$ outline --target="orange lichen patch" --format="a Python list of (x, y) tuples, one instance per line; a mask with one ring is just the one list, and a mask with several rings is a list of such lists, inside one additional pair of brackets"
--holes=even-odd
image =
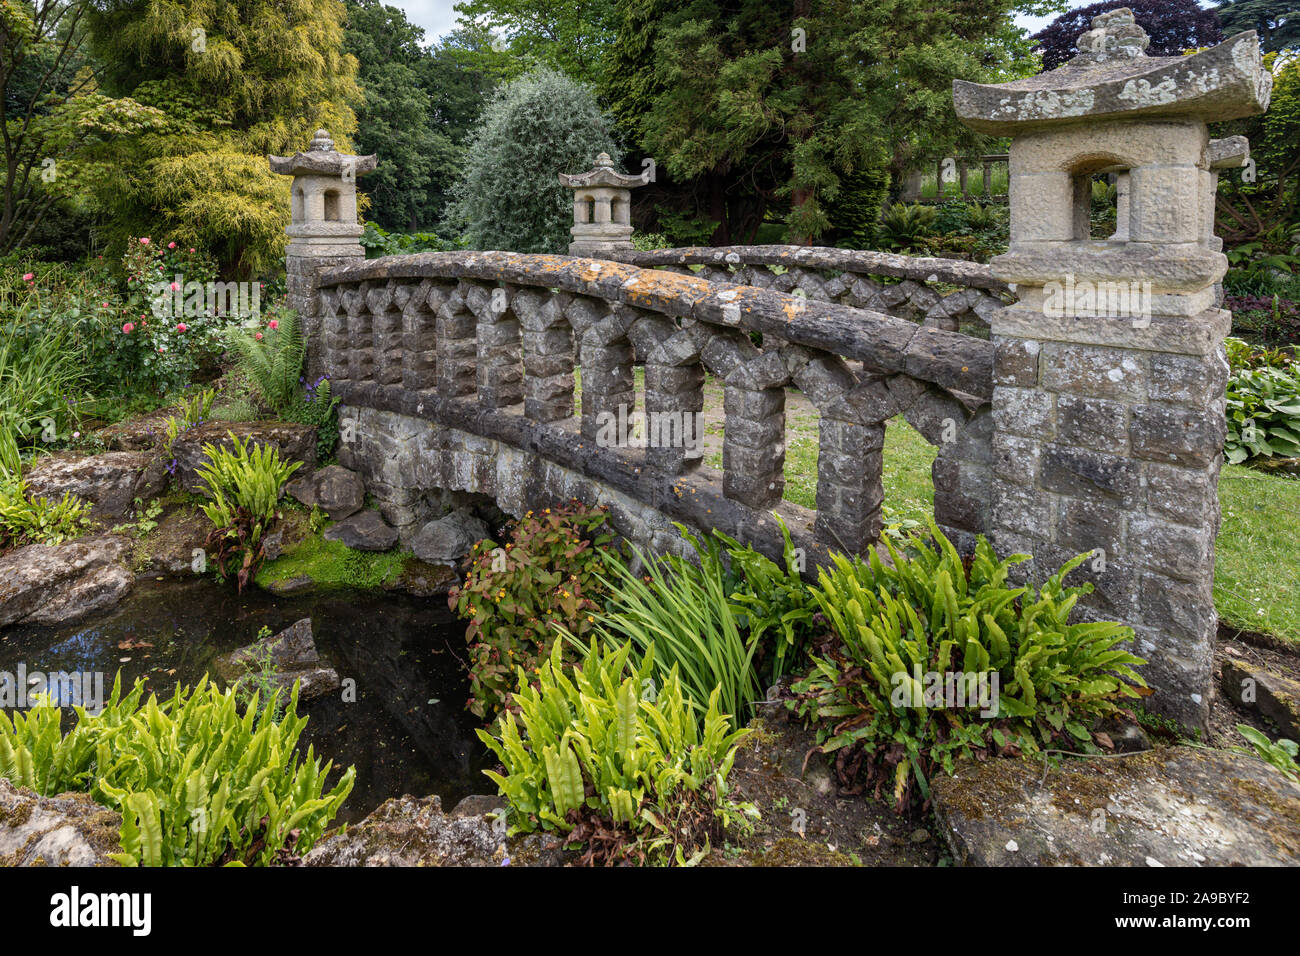
[(630, 304), (651, 307), (670, 301), (682, 301), (689, 303), (710, 293), (710, 283), (705, 280), (657, 270), (644, 270), (635, 270), (622, 287)]
[(624, 278), (630, 278), (640, 271), (636, 267), (604, 260), (588, 259), (579, 259), (571, 264), (579, 270), (578, 277), (585, 282), (592, 282), (608, 280), (615, 277)]
[(784, 303), (781, 309), (785, 315), (787, 323), (792, 321), (806, 309), (802, 302), (796, 300)]

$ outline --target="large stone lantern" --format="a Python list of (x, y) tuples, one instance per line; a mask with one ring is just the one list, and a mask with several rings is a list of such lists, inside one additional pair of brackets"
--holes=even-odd
[(631, 237), (633, 233), (630, 216), (630, 190), (645, 183), (645, 177), (627, 175), (616, 170), (610, 156), (601, 152), (592, 171), (579, 174), (559, 174), (560, 183), (574, 190), (574, 224), (571, 229), (572, 241), (569, 248), (570, 255), (600, 257), (612, 251), (632, 249)]
[[(1217, 307), (1216, 287), (1228, 264), (1213, 233), (1215, 186), (1219, 169), (1246, 164), (1244, 139), (1210, 140), (1206, 124), (1266, 110), (1272, 85), (1253, 31), (1189, 56), (1147, 57), (1148, 37), (1126, 8), (1100, 15), (1077, 41), (1078, 55), (1056, 70), (1005, 84), (953, 83), (955, 110), (966, 124), (989, 135), (1010, 136), (1010, 250), (992, 261), (996, 276), (1016, 285), (1019, 301), (991, 318), (994, 347), (993, 536), (1001, 551), (1030, 551), (1036, 559), (1029, 573), (1041, 577), (1071, 554), (1091, 553), (1078, 575), (1096, 586), (1083, 613), (1133, 624), (1155, 707), (1194, 728), (1207, 725), (1215, 619), (1212, 590), (1227, 368), (1222, 345), (1232, 317)], [(1114, 173), (1119, 187), (1116, 228), (1095, 229), (1091, 221), (1094, 176)]]
[(376, 155), (355, 156), (337, 152), (327, 130), (317, 130), (308, 149), (289, 157), (267, 156), (272, 172), (293, 177), (291, 188), (291, 222), (287, 230), (290, 240), (286, 253), (288, 303), (301, 317), (303, 334), (308, 344), (308, 371), (314, 375), (320, 373), (319, 350), (318, 270), (330, 267), (349, 264), (364, 258), (364, 250), (357, 242), (364, 229), (357, 223), (357, 177), (373, 171), (376, 166)]

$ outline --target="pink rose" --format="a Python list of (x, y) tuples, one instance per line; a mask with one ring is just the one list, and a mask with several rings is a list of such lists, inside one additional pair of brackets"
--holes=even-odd
[(139, 244), (144, 245), (148, 245), (151, 240), (147, 237), (141, 237), (139, 240)]
[(263, 340), (263, 333), (259, 332), (255, 334), (255, 339), (259, 341)]
[(196, 250), (194, 248), (190, 248), (189, 251), (189, 253), (194, 254)]
[(183, 323), (179, 323), (176, 327), (177, 332), (183, 333), (187, 331), (187, 326)]
[(178, 283), (172, 282), (170, 285), (170, 289), (173, 291), (177, 291), (180, 287)]
[(128, 322), (122, 326), (122, 330), (124, 334), (129, 334), (133, 332), (135, 328), (134, 323)]
[(268, 328), (273, 330), (278, 329), (278, 320), (271, 320), (268, 324)]
[(168, 243), (168, 247), (169, 249), (173, 249), (176, 247), (176, 243), (173, 241)]
[(23, 275), (23, 281), (30, 282), (34, 279), (34, 274), (30, 272)]

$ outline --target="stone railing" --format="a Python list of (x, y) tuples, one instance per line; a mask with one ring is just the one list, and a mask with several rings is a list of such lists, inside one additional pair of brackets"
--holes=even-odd
[[(494, 252), (395, 256), (319, 271), (324, 368), (345, 404), (418, 418), (537, 455), (699, 529), (717, 528), (773, 554), (782, 540), (770, 512), (780, 512), (814, 564), (830, 550), (861, 553), (880, 536), (883, 492), (881, 476), (885, 421), (901, 413), (941, 450), (935, 465), (935, 510), (940, 524), (964, 541), (983, 530), (989, 485), (993, 349), (988, 341), (872, 311), (749, 286), (734, 286), (610, 261)], [(821, 417), (815, 513), (783, 501), (786, 387), (797, 387), (816, 407)], [(431, 447), (400, 465), (427, 473), (394, 474), (386, 483), (502, 494), (496, 462), (462, 446)], [(706, 371), (724, 386), (722, 473), (703, 467), (698, 439)], [(641, 405), (652, 440), (643, 449), (601, 441), (601, 426)], [(569, 497), (562, 487), (542, 487), (522, 496), (538, 503)], [(644, 393), (639, 403), (633, 367), (644, 367)], [(580, 373), (580, 408), (575, 404), (575, 371)]]
[(884, 313), (944, 329), (987, 337), (990, 317), (1015, 298), (1011, 287), (995, 277), (988, 265), (960, 260), (915, 257), (881, 252), (781, 245), (694, 247), (646, 251), (622, 250), (606, 253), (606, 257), (641, 267), (654, 267), (722, 283), (752, 286)]

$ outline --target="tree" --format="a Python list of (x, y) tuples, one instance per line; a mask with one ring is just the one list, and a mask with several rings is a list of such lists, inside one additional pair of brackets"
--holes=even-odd
[(539, 62), (585, 82), (595, 82), (600, 75), (603, 56), (615, 37), (619, 20), (620, 0), (570, 0), (564, 3), (553, 0), (461, 0), (454, 7), (471, 29), (495, 33), (496, 45), (516, 58), (518, 62)]
[(1186, 50), (1219, 44), (1224, 38), (1215, 10), (1201, 8), (1195, 0), (1108, 0), (1071, 10), (1061, 15), (1032, 38), (1040, 45), (1044, 70), (1051, 70), (1063, 64), (1078, 52), (1075, 45), (1079, 36), (1090, 28), (1092, 18), (1124, 6), (1132, 10), (1136, 23), (1144, 29), (1150, 38), (1150, 44), (1146, 51), (1148, 56), (1178, 56)]
[(101, 94), (83, 53), (87, 44), (86, 17), (91, 5), (85, 0), (0, 0), (0, 144), (4, 168), (3, 192), (0, 196), (0, 256), (29, 241), (49, 212), (60, 202), (74, 203), (101, 170), (80, 160), (87, 148), (119, 138), (130, 137), (161, 124), (163, 115), (128, 98), (114, 99)]
[(1214, 136), (1245, 135), (1250, 142), (1251, 158), (1255, 163), (1253, 182), (1241, 170), (1224, 170), (1220, 175), (1217, 203), (1216, 232), (1232, 245), (1262, 238), (1266, 245), (1278, 244), (1278, 251), (1291, 251), (1297, 226), (1297, 211), (1300, 207), (1300, 58), (1290, 57), (1280, 64), (1278, 54), (1267, 54), (1264, 61), (1275, 70), (1270, 108), (1262, 115), (1216, 125), (1211, 129)]
[(752, 237), (770, 209), (785, 209), (792, 237), (812, 239), (831, 227), (823, 204), (836, 202), (843, 178), (885, 165), (896, 179), (923, 154), (937, 155), (979, 139), (955, 121), (950, 92), (953, 78), (984, 79), (1007, 62), (1006, 38), (1013, 1), (935, 4), (922, 0), (888, 0), (872, 4), (841, 0), (728, 0), (627, 0), (617, 42), (608, 54), (603, 88), (619, 121), (675, 181), (706, 181), (704, 213), (718, 224), (713, 241), (727, 243)]
[(464, 170), (449, 217), (453, 224), (464, 229), (471, 248), (537, 253), (560, 253), (566, 250), (572, 217), (572, 192), (558, 182), (558, 173), (589, 170), (599, 152), (607, 152), (617, 161), (621, 154), (611, 133), (611, 123), (599, 108), (592, 89), (548, 68), (539, 67), (501, 88), (484, 111), (479, 125), (469, 141)]
[(1300, 47), (1300, 0), (1226, 0), (1215, 9), (1226, 36), (1254, 29), (1259, 34), (1263, 52), (1277, 52)]
[(355, 57), (359, 63), (358, 78), (365, 101), (357, 111), (356, 150), (361, 154), (382, 153), (381, 162), (364, 183), (364, 192), (372, 199), (367, 217), (388, 228), (414, 231), (436, 220), (442, 204), (434, 199), (434, 168), (454, 164), (454, 148), (447, 134), (435, 126), (431, 99), (421, 83), (420, 62), (428, 55), (423, 46), (424, 30), (408, 21), (402, 11), (374, 0), (347, 0), (348, 21), (343, 43), (344, 52)]
[(189, 0), (102, 0), (91, 12), (92, 50), (103, 67), (104, 88), (167, 112), (167, 128), (143, 136), (130, 148), (109, 151), (115, 171), (98, 196), (109, 215), (108, 234), (119, 244), (131, 235), (163, 233), (213, 252), (225, 272), (246, 275), (268, 268), (283, 252), (288, 215), (288, 182), (269, 171), (265, 155), (290, 153), (306, 147), (316, 128), (327, 128), (341, 149), (348, 149), (356, 124), (353, 106), (361, 103), (356, 60), (342, 52), (344, 7), (336, 0)]

